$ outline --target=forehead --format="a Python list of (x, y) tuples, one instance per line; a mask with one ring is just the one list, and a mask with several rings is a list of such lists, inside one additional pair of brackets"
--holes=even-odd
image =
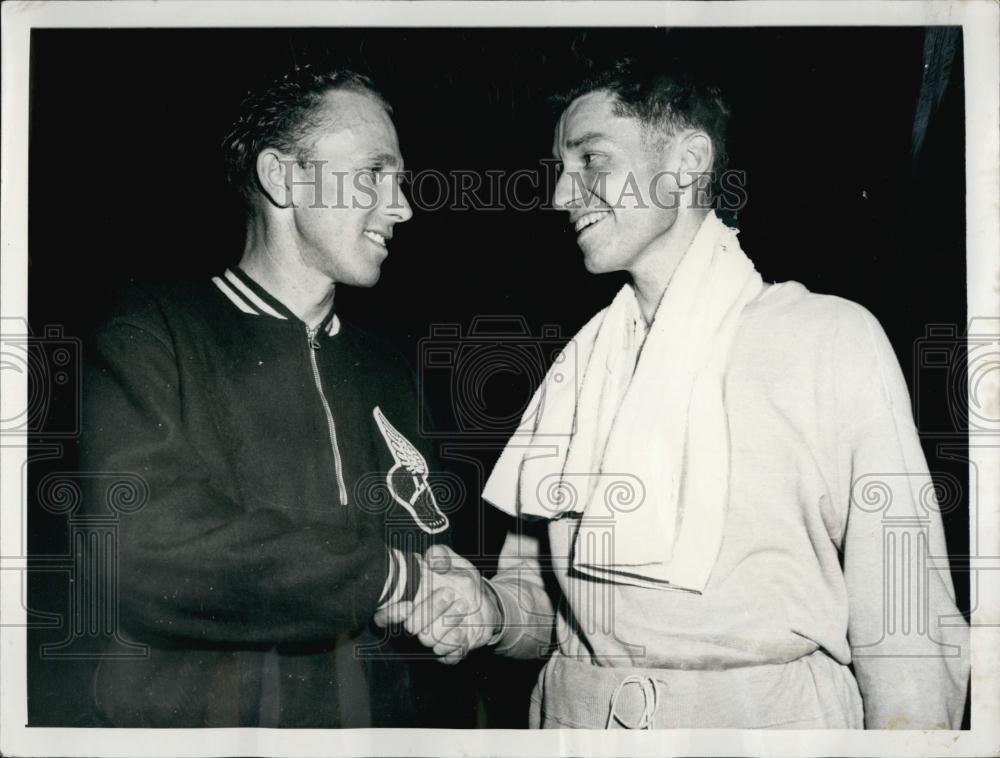
[(396, 131), (389, 115), (380, 102), (368, 94), (346, 90), (337, 90), (326, 93), (318, 121), (311, 134), (314, 153), (332, 160), (340, 158), (346, 160), (371, 154), (380, 154), (401, 160)]
[(577, 148), (580, 141), (588, 137), (595, 138), (599, 136), (612, 141), (632, 143), (641, 136), (641, 124), (637, 119), (627, 116), (620, 116), (613, 111), (618, 101), (613, 94), (601, 90), (588, 93), (572, 101), (563, 113), (556, 128), (554, 150), (558, 152), (564, 152)]

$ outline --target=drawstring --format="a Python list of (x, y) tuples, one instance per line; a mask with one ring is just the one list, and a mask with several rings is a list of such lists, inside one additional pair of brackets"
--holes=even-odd
[[(655, 715), (658, 708), (660, 695), (659, 688), (660, 683), (666, 688), (666, 683), (648, 676), (629, 675), (619, 683), (612, 694), (608, 719), (605, 729), (610, 729), (613, 722), (617, 721), (620, 725), (628, 729), (652, 729)], [(644, 704), (643, 711), (636, 725), (630, 726), (625, 723), (616, 712), (617, 702), (620, 695), (627, 684), (638, 684), (643, 694)]]

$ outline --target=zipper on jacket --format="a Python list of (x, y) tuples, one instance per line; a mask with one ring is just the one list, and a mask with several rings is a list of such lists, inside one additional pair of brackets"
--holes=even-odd
[(335, 470), (339, 493), (339, 499), (342, 506), (348, 505), (347, 491), (343, 476), (342, 462), (338, 446), (334, 419), (325, 396), (315, 355), (315, 351), (321, 347), (316, 338), (317, 330), (306, 326), (306, 332), (311, 366), (316, 387), (325, 413), (331, 447), (334, 459)]

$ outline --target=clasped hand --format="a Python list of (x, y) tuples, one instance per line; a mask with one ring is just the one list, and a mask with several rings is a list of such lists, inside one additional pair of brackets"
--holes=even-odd
[(373, 618), (381, 628), (393, 624), (400, 624), (423, 645), (432, 650), (442, 663), (451, 664), (459, 662), (472, 650), (486, 645), (497, 631), (501, 616), (492, 592), (486, 585), (485, 581), (473, 564), (444, 545), (433, 545), (418, 562), (421, 567), (421, 579), (416, 597), (411, 601), (404, 601), (380, 609)]

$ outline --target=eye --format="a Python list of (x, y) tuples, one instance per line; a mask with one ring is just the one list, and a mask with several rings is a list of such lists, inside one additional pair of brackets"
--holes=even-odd
[(598, 155), (594, 153), (584, 153), (582, 157), (584, 166), (590, 166), (598, 157)]

